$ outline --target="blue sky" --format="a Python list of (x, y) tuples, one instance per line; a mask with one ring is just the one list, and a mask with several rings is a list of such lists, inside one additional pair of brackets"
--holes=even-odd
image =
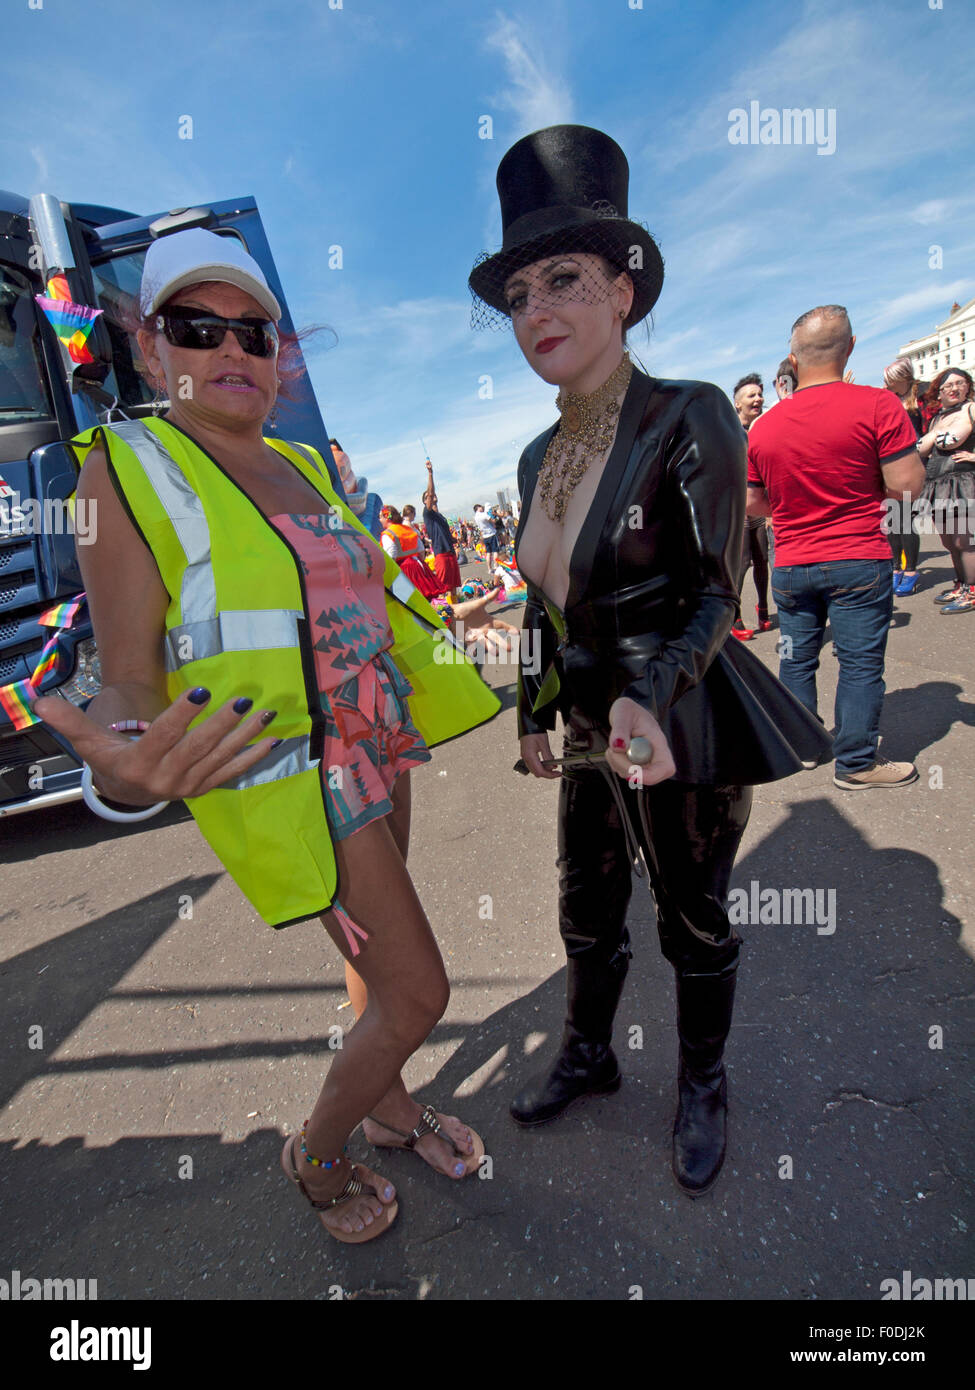
[[(631, 164), (630, 214), (646, 223), (661, 245), (667, 271), (650, 338), (637, 328), (631, 344), (652, 374), (710, 380), (727, 390), (746, 371), (759, 370), (769, 383), (795, 317), (818, 302), (846, 303), (859, 339), (851, 364), (859, 382), (875, 385), (900, 344), (927, 331), (975, 293), (975, 185), (969, 173), (975, 89), (967, 78), (975, 29), (971, 0), (885, 0), (885, 4), (807, 0), (794, 3), (632, 0), (340, 0), (170, 0), (41, 0), (6, 1), (0, 184), (26, 196), (40, 192), (147, 213), (248, 194), (256, 196), (295, 321), (333, 327), (310, 357), (311, 377), (331, 431), (387, 501), (420, 500), (424, 437), (434, 460), (441, 506), (452, 513), (514, 481), (519, 450), (554, 418), (554, 391), (531, 374), (508, 331), (472, 332), (466, 278), (479, 251), (498, 249), (502, 232), (493, 181), (499, 160), (515, 139), (563, 120), (600, 127), (620, 142)], [(755, 99), (764, 107), (835, 110), (836, 152), (821, 156), (814, 145), (731, 144), (728, 114)], [(343, 268), (328, 269), (327, 247), (342, 246)], [(178, 139), (179, 120), (193, 117), (193, 139)], [(479, 120), (491, 116), (493, 139), (479, 139)], [(943, 268), (928, 265), (931, 245), (942, 246)], [(478, 398), (483, 376), (493, 379), (493, 398)]]

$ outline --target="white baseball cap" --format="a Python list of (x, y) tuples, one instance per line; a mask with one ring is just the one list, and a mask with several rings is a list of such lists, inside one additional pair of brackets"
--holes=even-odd
[(252, 296), (275, 323), (282, 317), (281, 306), (272, 292), (258, 263), (246, 252), (238, 239), (232, 236), (219, 236), (202, 228), (193, 228), (160, 237), (151, 244), (145, 259), (140, 292), (140, 308), (144, 315), (150, 314), (179, 290), (193, 284), (213, 281), (235, 285)]

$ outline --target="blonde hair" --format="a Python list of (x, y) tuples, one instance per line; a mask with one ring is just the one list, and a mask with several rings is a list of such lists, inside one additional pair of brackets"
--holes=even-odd
[[(917, 409), (918, 384), (914, 374), (912, 363), (908, 357), (900, 357), (884, 369), (883, 377), (885, 386), (899, 396), (906, 409)], [(908, 390), (903, 393), (895, 390), (897, 385), (908, 385)]]

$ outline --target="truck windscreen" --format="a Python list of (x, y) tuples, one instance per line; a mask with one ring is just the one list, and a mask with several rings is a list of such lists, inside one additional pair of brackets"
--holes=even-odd
[(32, 291), (27, 279), (11, 268), (0, 265), (0, 424), (20, 424), (51, 419), (53, 414), (41, 358), (37, 314), (32, 298)]
[(105, 383), (105, 389), (115, 394), (122, 406), (144, 405), (152, 402), (154, 393), (144, 377), (145, 367), (135, 336), (130, 330), (137, 308), (145, 248), (126, 255), (116, 257), (91, 265), (98, 307), (104, 310), (104, 321), (109, 332), (112, 345), (113, 366)]

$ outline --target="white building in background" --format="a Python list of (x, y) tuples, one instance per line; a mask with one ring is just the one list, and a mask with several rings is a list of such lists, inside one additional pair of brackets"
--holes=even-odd
[(941, 371), (950, 367), (960, 367), (975, 376), (975, 297), (963, 305), (953, 304), (947, 318), (929, 334), (912, 341), (901, 347), (898, 355), (910, 357), (916, 379), (929, 382)]

